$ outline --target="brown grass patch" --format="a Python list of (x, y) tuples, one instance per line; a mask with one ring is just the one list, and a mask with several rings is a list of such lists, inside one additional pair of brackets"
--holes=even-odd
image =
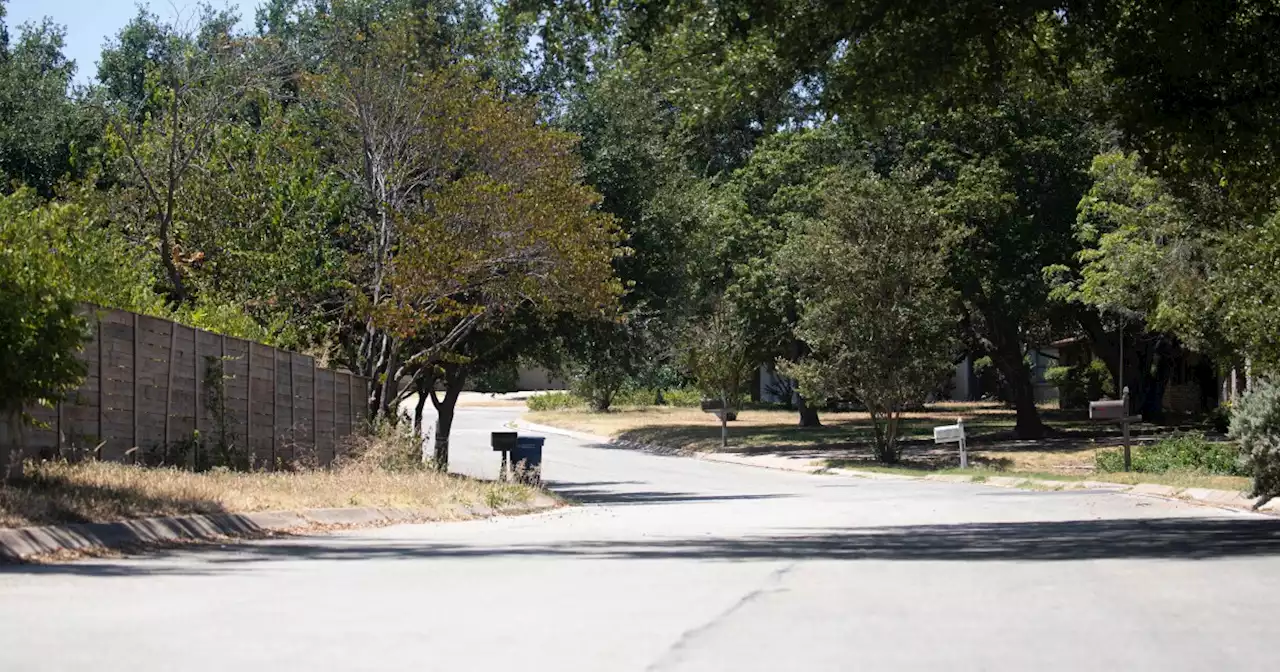
[(0, 487), (0, 528), (65, 523), (108, 522), (141, 517), (340, 507), (378, 507), (434, 510), (447, 517), (464, 505), (485, 505), (497, 509), (531, 500), (536, 490), (517, 484), (485, 482), (426, 470), (415, 455), (406, 451), (406, 438), (385, 432), (378, 436), (353, 439), (353, 457), (330, 469), (271, 472), (237, 472), (221, 469), (199, 473), (172, 468), (155, 468), (104, 462), (28, 462), (21, 477)]
[[(952, 402), (927, 405), (923, 410), (905, 413), (902, 420), (903, 460), (906, 469), (937, 471), (958, 466), (958, 450), (954, 444), (934, 445), (932, 427), (965, 419), (972, 461), (987, 470), (1083, 477), (1093, 474), (1096, 450), (1120, 445), (1119, 427), (1089, 422), (1085, 412), (1042, 408), (1041, 417), (1054, 433), (1046, 439), (1033, 441), (1018, 440), (1011, 434), (1015, 423), (1015, 411), (999, 404), (984, 402)], [(847, 465), (874, 464), (871, 446), (873, 429), (867, 412), (822, 412), (823, 428), (798, 428), (798, 414), (789, 410), (742, 410), (737, 421), (729, 423), (729, 451), (747, 454), (778, 454), (840, 462)], [(597, 413), (580, 410), (532, 412), (524, 417), (532, 422), (686, 451), (721, 451), (719, 419), (696, 408), (640, 407)], [(1172, 431), (1168, 428), (1139, 424), (1134, 426), (1135, 445)]]

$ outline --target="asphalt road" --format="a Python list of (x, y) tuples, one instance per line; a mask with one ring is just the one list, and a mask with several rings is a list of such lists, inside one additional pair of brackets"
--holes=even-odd
[[(331, 535), (48, 566), (0, 568), (0, 670), (218, 670), (582, 670), (1274, 670), (1280, 631), (1280, 521), (1178, 503), (1098, 492), (1032, 492), (962, 484), (870, 480), (797, 474), (611, 449), (553, 436), (548, 438), (544, 474), (555, 488), (585, 505), (532, 516), (472, 522), (390, 527)], [(497, 457), (487, 450), (487, 432), (515, 416), (511, 409), (460, 410), (453, 463), (471, 474), (496, 473)]]

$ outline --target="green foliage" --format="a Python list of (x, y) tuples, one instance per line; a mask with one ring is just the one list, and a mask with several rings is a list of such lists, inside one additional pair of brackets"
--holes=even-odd
[(782, 363), (779, 368), (799, 381), (802, 392), (812, 399), (859, 399), (867, 408), (874, 424), (876, 458), (889, 464), (898, 461), (898, 421), (901, 412), (923, 401), (945, 376), (956, 351), (955, 295), (945, 281), (948, 231), (920, 194), (901, 182), (862, 175), (837, 175), (828, 183), (822, 216), (793, 235), (781, 253), (781, 268), (800, 287), (801, 312), (796, 331), (813, 350), (797, 364)]
[(159, 316), (165, 316), (164, 300), (154, 292), (155, 278), (146, 262), (146, 255), (108, 222), (104, 221), (92, 194), (79, 192), (77, 201), (42, 202), (29, 190), (20, 190), (9, 196), (0, 198), (0, 215), (13, 235), (32, 241), (41, 240), (57, 258), (64, 288), (77, 301)]
[(76, 66), (63, 55), (65, 31), (47, 20), (22, 26), (13, 45), (0, 39), (0, 195), (23, 185), (29, 186), (45, 197), (52, 197), (56, 184), (65, 177), (83, 174), (87, 165), (85, 148), (92, 144), (97, 129), (93, 127), (94, 120), (88, 109), (70, 93)]
[[(1192, 472), (1202, 474), (1235, 476), (1247, 473), (1240, 459), (1239, 449), (1235, 443), (1209, 441), (1201, 433), (1176, 433), (1149, 445), (1135, 448), (1131, 456), (1132, 471), (1143, 473)], [(1119, 472), (1123, 470), (1123, 454), (1118, 450), (1099, 450), (1096, 455), (1096, 467), (1100, 472)]]
[(1221, 281), (1214, 286), (1223, 304), (1222, 316), (1224, 329), (1234, 344), (1250, 358), (1255, 374), (1280, 379), (1280, 310), (1275, 309), (1280, 303), (1280, 211), (1276, 211), (1264, 220), (1223, 233), (1220, 255)]
[(569, 392), (549, 392), (530, 396), (526, 403), (529, 410), (534, 411), (551, 411), (575, 409), (584, 407), (587, 403), (586, 399)]
[[(644, 387), (634, 387), (621, 390), (614, 395), (611, 405), (629, 407), (649, 407), (659, 405), (683, 408), (699, 407), (704, 397), (701, 391), (692, 387), (684, 387), (665, 389), (659, 389)], [(580, 396), (572, 392), (549, 392), (530, 396), (526, 403), (531, 411), (549, 411), (583, 409), (589, 406), (589, 397)], [(744, 397), (740, 396), (733, 401), (740, 407), (744, 402)]]
[(1269, 499), (1280, 495), (1280, 386), (1270, 382), (1260, 381), (1234, 405), (1231, 415), (1230, 436), (1239, 443), (1241, 452), (1254, 480), (1253, 495)]
[(1080, 203), (1075, 235), (1083, 247), (1077, 255), (1079, 267), (1074, 278), (1066, 265), (1050, 265), (1045, 271), (1055, 279), (1054, 298), (1082, 303), (1104, 314), (1133, 322), (1144, 322), (1148, 330), (1173, 333), (1190, 345), (1203, 347), (1215, 334), (1218, 313), (1213, 291), (1206, 291), (1213, 271), (1208, 249), (1211, 243), (1193, 221), (1185, 203), (1171, 195), (1164, 182), (1145, 171), (1136, 156), (1113, 152), (1095, 157), (1090, 172), (1093, 184)]
[(700, 323), (693, 325), (685, 337), (683, 347), (683, 362), (699, 390), (708, 398), (720, 400), (730, 408), (735, 404), (756, 365), (742, 319), (727, 304), (721, 304), (717, 310)]
[[(46, 218), (38, 211), (22, 213), (0, 212), (0, 413), (8, 417), (13, 435), (21, 442), (22, 433), (19, 424), (26, 421), (24, 407), (34, 404), (53, 404), (82, 383), (86, 365), (76, 356), (88, 336), (87, 321), (79, 315), (67, 265), (47, 236)], [(8, 211), (11, 197), (1, 207)]]
[(617, 396), (629, 382), (629, 374), (618, 367), (605, 364), (593, 364), (591, 365), (579, 365), (581, 368), (570, 368), (570, 388), (573, 395), (580, 399), (586, 400), (592, 410), (598, 412), (608, 411), (613, 405)]
[(687, 408), (700, 406), (702, 399), (702, 394), (698, 389), (691, 387), (682, 387), (662, 390), (661, 394), (664, 404), (676, 407), (683, 407)]
[(475, 391), (489, 393), (503, 393), (517, 391), (519, 387), (519, 362), (515, 360), (506, 360), (486, 367), (471, 378)]
[(1088, 402), (1100, 399), (1104, 396), (1115, 396), (1114, 388), (1109, 371), (1103, 362), (1095, 358), (1087, 365), (1049, 367), (1044, 373), (1046, 383), (1058, 387), (1060, 407), (1066, 409), (1087, 408)]

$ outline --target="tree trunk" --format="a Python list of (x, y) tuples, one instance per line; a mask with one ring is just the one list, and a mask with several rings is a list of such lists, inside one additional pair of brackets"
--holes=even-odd
[(417, 392), (418, 398), (415, 407), (413, 421), (413, 432), (416, 437), (422, 438), (422, 423), (425, 407), (429, 393), (429, 388), (419, 383)]
[(443, 399), (439, 398), (433, 389), (431, 396), (431, 400), (437, 412), (437, 419), (434, 440), (434, 467), (437, 471), (448, 472), (449, 460), (449, 446), (450, 434), (456, 408), (456, 404), (465, 382), (465, 375), (454, 366), (446, 371), (445, 382), (446, 389)]
[[(799, 427), (822, 427), (817, 409), (809, 405), (805, 397), (797, 391), (793, 391), (793, 401), (799, 413)], [(797, 339), (792, 339), (789, 350), (790, 361), (797, 362), (803, 357), (807, 348), (803, 342)]]
[(1034, 439), (1043, 438), (1046, 433), (1046, 428), (1042, 422), (1036, 405), (1034, 387), (1031, 378), (1031, 374), (1019, 349), (1006, 348), (999, 351), (990, 352), (991, 358), (1004, 380), (1016, 413), (1015, 436), (1020, 439)]
[(817, 409), (809, 405), (803, 395), (795, 392), (794, 399), (799, 415), (799, 427), (803, 428), (808, 427), (820, 427), (822, 426)]

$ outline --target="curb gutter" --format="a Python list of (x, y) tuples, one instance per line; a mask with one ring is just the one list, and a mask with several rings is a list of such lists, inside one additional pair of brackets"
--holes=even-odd
[(540, 493), (527, 503), (516, 504), (496, 509), (480, 504), (443, 509), (353, 508), (329, 508), (292, 511), (272, 511), (237, 514), (206, 514), (136, 519), (116, 522), (63, 525), (0, 529), (0, 563), (22, 561), (50, 554), (144, 547), (177, 542), (221, 541), (230, 538), (252, 538), (278, 533), (375, 526), (403, 523), (474, 519), (506, 514), (529, 513), (557, 507), (559, 502)]
[(880, 480), (920, 480), (1042, 490), (1095, 490), (1181, 501), (1222, 508), (1280, 515), (1280, 498), (1276, 498), (1254, 510), (1256, 500), (1236, 491), (1199, 488), (1186, 488), (1150, 483), (1131, 485), (1101, 481), (1064, 481), (1006, 476), (973, 476), (961, 474), (934, 474), (917, 476), (842, 468), (826, 468), (807, 460), (776, 455), (750, 456), (682, 451), (663, 446), (618, 441), (611, 438), (536, 424), (517, 421), (514, 426), (530, 431), (568, 436), (576, 439), (666, 455), (684, 455), (704, 460), (815, 474), (830, 474)]

